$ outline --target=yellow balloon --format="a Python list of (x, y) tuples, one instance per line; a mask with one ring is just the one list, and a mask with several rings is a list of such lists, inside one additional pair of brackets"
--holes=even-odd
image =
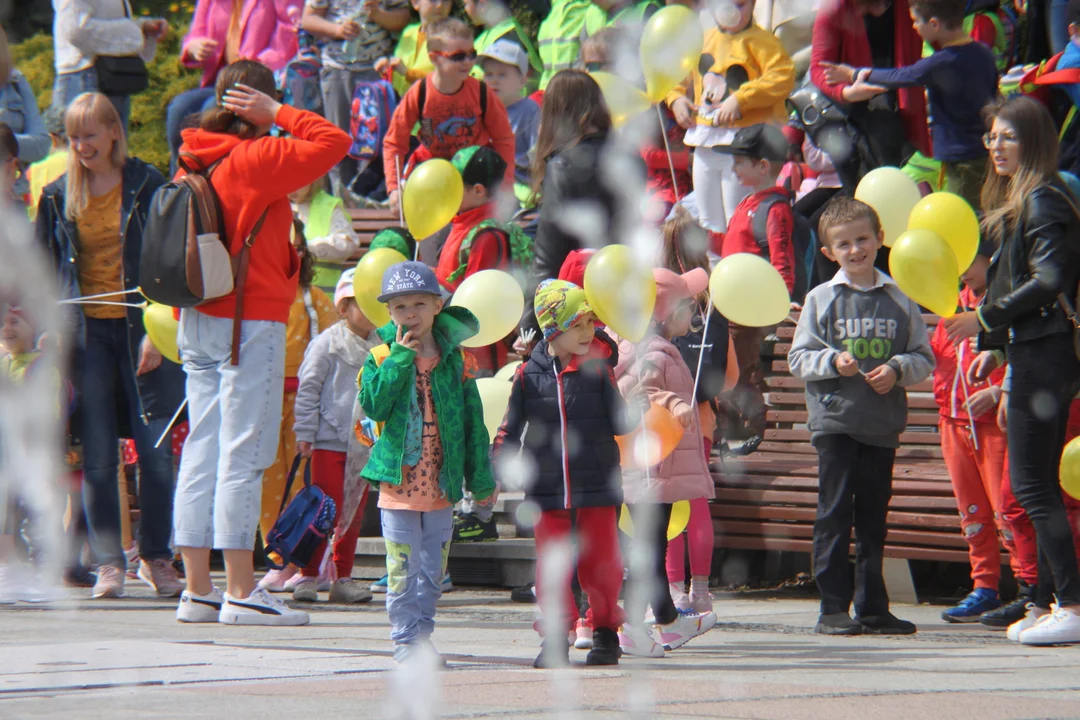
[(608, 72), (598, 71), (590, 74), (600, 87), (612, 118), (613, 125), (616, 129), (620, 128), (635, 117), (649, 110), (651, 106), (649, 98), (640, 90), (632, 84), (619, 76)]
[(790, 312), (790, 298), (785, 282), (776, 269), (766, 260), (757, 254), (745, 253), (734, 253), (718, 262), (710, 277), (710, 291), (713, 304), (722, 315), (732, 322), (749, 327), (766, 327), (777, 324), (784, 320)]
[(958, 267), (962, 273), (970, 266), (976, 255), (980, 239), (980, 228), (978, 219), (974, 211), (965, 199), (955, 194), (946, 192), (935, 192), (921, 199), (911, 211), (908, 222), (908, 230), (921, 229), (932, 231), (946, 241), (956, 256)]
[(390, 321), (389, 311), (385, 303), (376, 300), (381, 293), (383, 276), (387, 269), (398, 263), (406, 261), (405, 256), (390, 248), (378, 248), (366, 253), (358, 263), (353, 279), (353, 288), (357, 304), (366, 317), (377, 327), (381, 327)]
[(915, 182), (898, 168), (892, 167), (880, 167), (866, 174), (856, 188), (855, 198), (872, 207), (878, 214), (884, 234), (884, 245), (891, 248), (899, 236), (907, 230), (909, 217), (913, 209), (921, 198), (921, 194)]
[(501, 340), (515, 330), (522, 318), (525, 304), (522, 288), (511, 274), (498, 270), (485, 270), (476, 273), (465, 279), (454, 293), (451, 304), (469, 309), (479, 321), (479, 333), (461, 342), (461, 346), (473, 348), (483, 347)]
[(150, 304), (144, 310), (143, 321), (146, 332), (151, 342), (164, 357), (175, 363), (180, 363), (177, 341), (178, 322), (174, 317), (172, 307), (158, 304)]
[(949, 246), (941, 237), (930, 231), (920, 229), (905, 232), (898, 238), (889, 255), (890, 274), (902, 291), (912, 300), (943, 318), (951, 317), (955, 313), (959, 288), (959, 272), (955, 255)]
[(637, 343), (644, 337), (649, 327), (656, 298), (656, 286), (651, 267), (637, 259), (629, 247), (622, 245), (609, 245), (599, 250), (588, 262), (584, 276), (584, 289), (588, 300), (597, 317), (621, 337)]
[(1072, 440), (1066, 445), (1062, 454), (1059, 469), (1060, 482), (1063, 491), (1076, 500), (1080, 500), (1080, 436)]
[(495, 373), (494, 378), (497, 379), (507, 381), (512, 381), (515, 374), (518, 368), (522, 363), (521, 361), (516, 361), (505, 366)]
[(462, 177), (449, 161), (442, 159), (431, 159), (417, 166), (405, 182), (402, 199), (405, 220), (409, 230), (418, 241), (433, 235), (447, 225), (459, 211), (464, 193)]
[(642, 67), (646, 80), (646, 96), (653, 103), (660, 103), (674, 87), (684, 81), (698, 65), (703, 46), (703, 32), (697, 15), (684, 5), (668, 5), (655, 13), (645, 26), (640, 43), (640, 54)]
[[(683, 500), (673, 504), (666, 535), (669, 541), (673, 540), (685, 531), (689, 521), (690, 513), (690, 502)], [(621, 508), (618, 525), (619, 529), (628, 536), (633, 537), (634, 533), (634, 524), (627, 507), (624, 503)]]
[(489, 436), (489, 442), (493, 441), (506, 413), (513, 384), (493, 378), (482, 378), (475, 381), (482, 401), (484, 420)]

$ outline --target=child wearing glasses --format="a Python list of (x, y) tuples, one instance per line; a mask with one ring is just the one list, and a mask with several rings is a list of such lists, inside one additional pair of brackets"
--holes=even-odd
[[(431, 158), (451, 159), (458, 150), (472, 145), (492, 147), (506, 162), (506, 183), (512, 183), (515, 164), (515, 138), (505, 107), (495, 92), (483, 82), (469, 76), (478, 53), (474, 49), (472, 29), (461, 20), (449, 18), (432, 25), (427, 35), (428, 53), (434, 66), (433, 73), (409, 89), (395, 111), (384, 141), (383, 154), (390, 205), (396, 212), (400, 197), (398, 168), (403, 179), (410, 169)], [(420, 145), (406, 164), (413, 128), (419, 124), (417, 135)]]
[(883, 92), (893, 89), (926, 86), (930, 107), (930, 124), (934, 157), (944, 165), (945, 190), (963, 196), (975, 210), (980, 210), (980, 194), (988, 156), (982, 136), (985, 130), (982, 111), (998, 95), (998, 73), (993, 51), (970, 37), (964, 28), (965, 0), (912, 0), (909, 6), (913, 27), (920, 36), (936, 50), (933, 54), (909, 66), (896, 69), (871, 69), (827, 64), (826, 78), (829, 83), (853, 83)]

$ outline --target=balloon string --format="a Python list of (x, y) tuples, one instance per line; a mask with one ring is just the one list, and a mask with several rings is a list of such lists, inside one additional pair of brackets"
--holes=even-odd
[(677, 202), (680, 196), (673, 160), (668, 138), (665, 129), (663, 116), (660, 104), (656, 104), (656, 108), (660, 125), (661, 134), (665, 148), (668, 162), (673, 184), (674, 194)]
[(130, 307), (140, 309), (145, 309), (149, 306), (147, 302), (137, 303), (113, 302), (107, 301), (81, 300), (78, 302), (67, 302), (63, 304), (84, 305), (94, 305), (111, 306)]
[(711, 319), (712, 312), (711, 304), (711, 294), (706, 303), (706, 316), (702, 332), (699, 354), (695, 375), (692, 398), (695, 403), (697, 402), (697, 393), (700, 377), (702, 370), (707, 335)]
[(186, 406), (188, 401), (186, 397), (185, 398), (170, 420), (162, 434), (154, 445), (154, 448), (158, 448), (170, 432), (177, 419)]
[(957, 352), (958, 356), (957, 363), (957, 373), (959, 374), (965, 401), (965, 407), (967, 411), (973, 446), (975, 450), (979, 449), (976, 427), (970, 406), (969, 390), (966, 379), (966, 374), (963, 370), (963, 341), (957, 345)]
[(119, 296), (136, 293), (141, 293), (141, 287), (137, 287), (132, 289), (98, 294), (68, 299), (59, 301), (59, 304), (78, 304), (84, 301), (89, 300), (102, 298)]
[[(644, 468), (647, 488), (651, 483), (651, 469), (649, 453), (650, 452), (649, 431), (643, 414), (641, 420), (641, 425), (640, 444), (635, 443), (636, 447), (644, 449), (644, 456), (641, 461)], [(641, 347), (641, 343), (636, 345), (634, 350), (637, 362), (637, 366), (638, 388), (643, 390), (643, 364), (641, 355), (639, 351)]]

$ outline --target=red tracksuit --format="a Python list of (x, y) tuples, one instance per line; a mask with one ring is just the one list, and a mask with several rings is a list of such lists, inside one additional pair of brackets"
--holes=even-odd
[[(977, 438), (973, 439), (965, 401), (963, 379), (976, 355), (965, 342), (956, 347), (947, 340), (944, 324), (938, 324), (931, 342), (935, 356), (934, 393), (940, 412), (941, 445), (961, 519), (961, 531), (968, 545), (973, 586), (997, 591), (1000, 579), (1000, 553), (997, 530), (1009, 554), (1014, 575), (1026, 582), (1034, 582), (1037, 570), (1034, 561), (1018, 551), (1011, 532), (1002, 514), (1002, 477), (1006, 461), (1007, 439), (996, 423), (996, 411), (990, 411), (974, 419)], [(968, 396), (992, 386), (1000, 386), (1006, 371), (1001, 367), (991, 375), (989, 381), (967, 387)], [(966, 287), (960, 294), (960, 306), (965, 309), (977, 307), (979, 299)]]
[[(315, 449), (309, 461), (312, 465), (312, 483), (323, 490), (334, 502), (337, 508), (342, 508), (344, 503), (344, 485), (346, 465), (346, 453), (342, 452)], [(351, 578), (353, 569), (358, 535), (368, 494), (365, 492), (346, 532), (340, 537), (335, 538), (333, 549), (333, 559), (337, 578)], [(327, 544), (323, 541), (312, 556), (312, 561), (301, 571), (304, 576), (317, 577)]]

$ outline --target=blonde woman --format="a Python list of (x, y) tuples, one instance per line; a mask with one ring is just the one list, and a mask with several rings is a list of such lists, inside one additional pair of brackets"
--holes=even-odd
[[(163, 359), (144, 334), (141, 309), (115, 304), (71, 305), (74, 345), (72, 371), (80, 402), (71, 423), (74, 434), (81, 430), (84, 453), (84, 500), (94, 561), (99, 567), (94, 598), (114, 598), (123, 596), (126, 561), (121, 542), (120, 502), (117, 483), (119, 438), (133, 436), (140, 459), (140, 577), (164, 597), (177, 597), (183, 589), (171, 565), (172, 506), (174, 485), (170, 443), (154, 446), (183, 398), (184, 382), (180, 366)], [(44, 188), (36, 222), (36, 236), (53, 261), (64, 298), (116, 293), (105, 301), (137, 303), (137, 296), (121, 292), (138, 287), (141, 245), (151, 196), (166, 181), (154, 167), (128, 155), (123, 122), (113, 103), (101, 93), (85, 93), (76, 97), (66, 110), (65, 125), (71, 148), (66, 175)]]

